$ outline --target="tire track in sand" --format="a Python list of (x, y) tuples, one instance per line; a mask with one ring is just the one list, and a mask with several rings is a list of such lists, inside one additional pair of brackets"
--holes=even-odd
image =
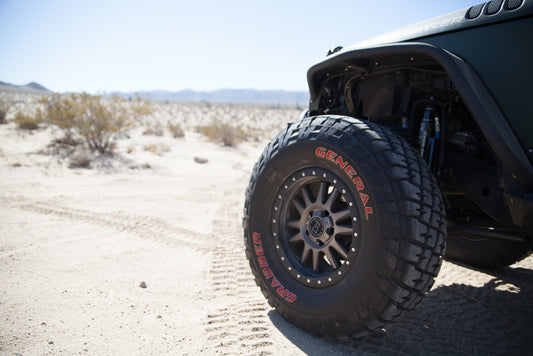
[[(60, 205), (54, 202), (33, 200), (26, 197), (8, 198), (0, 197), (0, 202), (5, 208), (22, 210), (39, 214), (54, 216), (67, 220), (82, 222), (92, 226), (118, 232), (123, 232), (172, 247), (189, 248), (212, 255), (212, 263), (209, 272), (209, 287), (204, 290), (214, 299), (223, 302), (208, 312), (203, 321), (204, 329), (206, 334), (204, 348), (222, 354), (235, 354), (264, 355), (275, 354), (271, 337), (274, 328), (267, 315), (270, 308), (254, 281), (244, 252), (243, 233), (240, 224), (240, 209), (242, 205), (237, 198), (239, 194), (233, 192), (224, 194), (222, 198), (227, 199), (213, 223), (214, 231), (205, 234), (173, 226), (161, 218), (117, 212), (102, 213)], [(9, 251), (5, 255), (12, 255), (18, 251)], [(240, 188), (234, 186), (233, 191)]]
[[(17, 200), (1, 198), (2, 206), (47, 215), (52, 215), (64, 219), (84, 222), (93, 226), (104, 228), (133, 235), (172, 247), (187, 247), (202, 252), (209, 252), (212, 250), (204, 243), (210, 239), (207, 234), (201, 234), (194, 231), (181, 228), (172, 225), (161, 219), (153, 217), (140, 215), (126, 214), (120, 212), (106, 213), (97, 213), (92, 211), (72, 208), (50, 203), (39, 201), (34, 201), (24, 198), (19, 197)], [(16, 253), (16, 251), (12, 251), (8, 254)]]
[[(254, 280), (244, 253), (243, 233), (240, 224), (240, 209), (242, 205), (240, 201), (232, 201), (223, 205), (232, 209), (221, 209), (221, 213), (214, 222), (215, 230), (213, 235), (217, 237), (213, 260), (210, 272), (212, 278), (214, 297), (225, 301), (224, 305), (209, 313), (205, 322), (206, 340), (207, 349), (223, 354), (231, 355), (235, 354), (262, 355), (276, 354), (270, 338), (274, 327), (266, 314), (270, 309)], [(238, 197), (240, 192), (230, 191), (225, 193), (224, 198)]]

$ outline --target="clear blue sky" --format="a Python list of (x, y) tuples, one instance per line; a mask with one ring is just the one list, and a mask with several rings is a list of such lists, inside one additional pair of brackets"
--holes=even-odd
[(0, 81), (21, 85), (35, 81), (55, 91), (84, 91), (94, 93), (117, 91), (136, 91), (160, 89), (174, 91), (183, 89), (210, 90), (225, 88), (237, 88), (307, 90), (306, 73), (309, 66), (323, 57), (328, 49), (339, 45), (348, 46), (373, 36), (432, 17), (478, 4), (483, 0), (408, 0), (284, 1), (270, 0), (222, 1), (210, 0), (170, 1), (130, 0), (124, 1), (102, 0), (79, 1), (73, 0), (0, 0)]

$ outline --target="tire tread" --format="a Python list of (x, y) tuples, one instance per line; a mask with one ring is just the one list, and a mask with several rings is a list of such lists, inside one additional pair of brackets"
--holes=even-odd
[[(357, 151), (359, 157), (372, 157), (379, 167), (368, 167), (372, 169), (383, 169), (386, 175), (382, 179), (389, 182), (392, 189), (379, 192), (397, 203), (388, 205), (381, 212), (391, 218), (391, 229), (401, 227), (400, 239), (393, 237), (395, 233), (383, 234), (385, 249), (394, 264), (391, 270), (385, 268), (376, 275), (377, 285), (383, 297), (379, 301), (363, 302), (355, 301), (353, 307), (362, 323), (350, 330), (340, 330), (334, 327), (325, 327), (325, 322), (315, 323), (313, 318), (301, 322), (307, 330), (323, 335), (360, 337), (381, 328), (415, 307), (430, 289), (441, 266), (446, 232), (445, 212), (437, 182), (424, 161), (408, 143), (388, 130), (380, 126), (360, 120), (338, 116), (319, 116), (304, 119), (297, 123), (290, 125), (268, 144), (254, 167), (251, 179), (246, 192), (246, 201), (249, 202), (257, 180), (265, 168), (266, 163), (287, 147), (297, 142), (306, 141), (335, 142), (343, 152)], [(271, 296), (259, 273), (252, 264), (253, 256), (251, 244), (246, 243), (246, 251), (256, 282), (271, 305), (282, 315), (290, 320), (294, 320), (291, 310)], [(396, 223), (399, 217), (410, 220), (409, 226), (401, 226)], [(247, 204), (245, 208), (243, 221), (246, 239)], [(376, 181), (375, 186), (381, 186), (383, 181)]]

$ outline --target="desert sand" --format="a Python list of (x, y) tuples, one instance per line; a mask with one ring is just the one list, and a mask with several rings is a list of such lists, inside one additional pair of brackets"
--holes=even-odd
[[(115, 156), (94, 157), (89, 168), (70, 168), (68, 157), (46, 147), (59, 132), (50, 127), (31, 132), (18, 130), (13, 122), (0, 127), (0, 355), (90, 354), (94, 355), (167, 354), (177, 355), (218, 354), (272, 355), (387, 354), (529, 354), (533, 351), (533, 256), (498, 272), (480, 271), (445, 261), (433, 289), (415, 310), (385, 330), (361, 339), (325, 339), (307, 333), (288, 323), (269, 307), (254, 281), (245, 257), (241, 221), (245, 190), (254, 164), (268, 140), (289, 121), (298, 120), (297, 108), (275, 108), (173, 103), (160, 105), (149, 122), (176, 120), (185, 126), (185, 138), (175, 138), (165, 131), (162, 136), (146, 135), (146, 127), (139, 127), (118, 142)], [(213, 119), (240, 121), (251, 133), (251, 139), (234, 147), (225, 147), (195, 132), (194, 125)]]

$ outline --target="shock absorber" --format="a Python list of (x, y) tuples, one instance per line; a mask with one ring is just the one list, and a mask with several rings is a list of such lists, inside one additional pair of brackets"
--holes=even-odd
[(440, 122), (439, 117), (435, 108), (430, 105), (427, 105), (424, 110), (423, 116), (421, 121), (419, 133), (419, 151), (420, 155), (424, 158), (430, 167), (432, 166), (433, 158), (435, 151), (435, 147), (439, 141), (440, 137)]

